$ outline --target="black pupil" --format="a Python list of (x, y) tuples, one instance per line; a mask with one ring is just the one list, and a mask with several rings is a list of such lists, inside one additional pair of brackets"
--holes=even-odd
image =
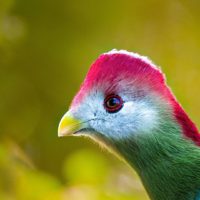
[(114, 97), (114, 98), (109, 99), (107, 103), (107, 106), (112, 108), (113, 107), (114, 107), (120, 104), (120, 100), (119, 99)]

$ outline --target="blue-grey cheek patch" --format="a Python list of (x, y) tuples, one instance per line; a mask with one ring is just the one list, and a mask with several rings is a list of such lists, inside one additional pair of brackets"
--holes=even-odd
[(128, 138), (133, 135), (140, 134), (149, 133), (151, 129), (155, 128), (159, 122), (157, 110), (149, 100), (145, 98), (143, 99), (132, 99), (129, 95), (119, 94), (125, 102), (122, 108), (119, 112), (113, 113), (107, 113), (103, 105), (105, 94), (102, 92), (92, 91), (94, 92), (90, 92), (79, 106), (74, 113), (75, 117), (84, 121), (88, 121), (89, 128), (93, 129), (98, 133), (100, 133), (106, 137), (111, 138), (115, 140), (120, 140)]
[(129, 137), (132, 135), (145, 133), (147, 132), (155, 126), (157, 122), (157, 114), (155, 110), (146, 102), (134, 102), (130, 101), (125, 103), (122, 109), (117, 113), (111, 114), (107, 113), (104, 111), (98, 113), (98, 120), (91, 121), (91, 126), (96, 130), (106, 136), (113, 139), (118, 140), (124, 139)]

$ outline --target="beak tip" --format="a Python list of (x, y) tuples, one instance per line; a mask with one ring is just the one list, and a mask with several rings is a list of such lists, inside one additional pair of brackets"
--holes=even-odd
[(58, 132), (58, 137), (63, 137), (64, 135), (62, 133)]
[(67, 135), (67, 133), (65, 129), (60, 129), (59, 127), (58, 132), (58, 137), (63, 137)]
[(58, 131), (58, 137), (62, 137), (69, 136), (73, 135), (73, 131), (70, 126), (68, 129), (68, 127), (64, 127), (60, 128), (59, 126)]
[(69, 111), (62, 117), (62, 118), (59, 124), (58, 129), (58, 137), (70, 136), (73, 135), (74, 132), (78, 131), (81, 127), (82, 122), (79, 120), (73, 117)]

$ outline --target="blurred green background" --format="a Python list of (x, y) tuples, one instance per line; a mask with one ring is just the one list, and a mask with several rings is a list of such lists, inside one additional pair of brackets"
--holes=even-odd
[(124, 0), (106, 1), (88, 0), (84, 1), (76, 0), (72, 1), (64, 0), (51, 1), (47, 0), (0, 0), (0, 131), (0, 200), (7, 200), (59, 200), (144, 200), (148, 198), (141, 184), (136, 175), (129, 167), (101, 149), (91, 141), (81, 138), (57, 138), (57, 127), (61, 117), (67, 109), (71, 100), (77, 91), (91, 63), (101, 53), (116, 48), (137, 52), (148, 56), (156, 63), (161, 66), (167, 77), (169, 84), (184, 107), (195, 122), (200, 124), (200, 97), (199, 93), (200, 79), (200, 61), (199, 57), (200, 47), (200, 0), (173, 0), (169, 1), (151, 0), (138, 1), (134, 0)]

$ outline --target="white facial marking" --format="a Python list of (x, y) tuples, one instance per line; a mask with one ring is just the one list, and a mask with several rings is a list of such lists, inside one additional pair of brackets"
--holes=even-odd
[(134, 136), (138, 134), (144, 134), (148, 133), (157, 125), (158, 121), (158, 116), (157, 111), (152, 102), (151, 102), (146, 98), (133, 100), (122, 94), (118, 94), (125, 102), (122, 108), (118, 112), (114, 113), (108, 113), (105, 109), (103, 105), (104, 101), (104, 97), (103, 93), (96, 92), (92, 93), (92, 91), (81, 103), (78, 108), (74, 111), (73, 115), (79, 119), (83, 121), (88, 121), (89, 127), (95, 130), (105, 136), (113, 139), (117, 140), (130, 137), (130, 136)]
[[(154, 127), (156, 121), (157, 115), (155, 110), (148, 104), (144, 101), (138, 101), (132, 102), (132, 101), (124, 104), (124, 109), (122, 109), (121, 113), (124, 115), (128, 116), (131, 118), (133, 118), (133, 120), (130, 119), (130, 122), (134, 123), (136, 123), (137, 120), (137, 130), (140, 130), (140, 132), (146, 132), (150, 130)], [(134, 121), (135, 119), (135, 122)]]
[(123, 110), (122, 108), (121, 113), (125, 115), (131, 113), (133, 113), (135, 110), (136, 109), (134, 105), (134, 102), (131, 101), (129, 102), (124, 103)]

